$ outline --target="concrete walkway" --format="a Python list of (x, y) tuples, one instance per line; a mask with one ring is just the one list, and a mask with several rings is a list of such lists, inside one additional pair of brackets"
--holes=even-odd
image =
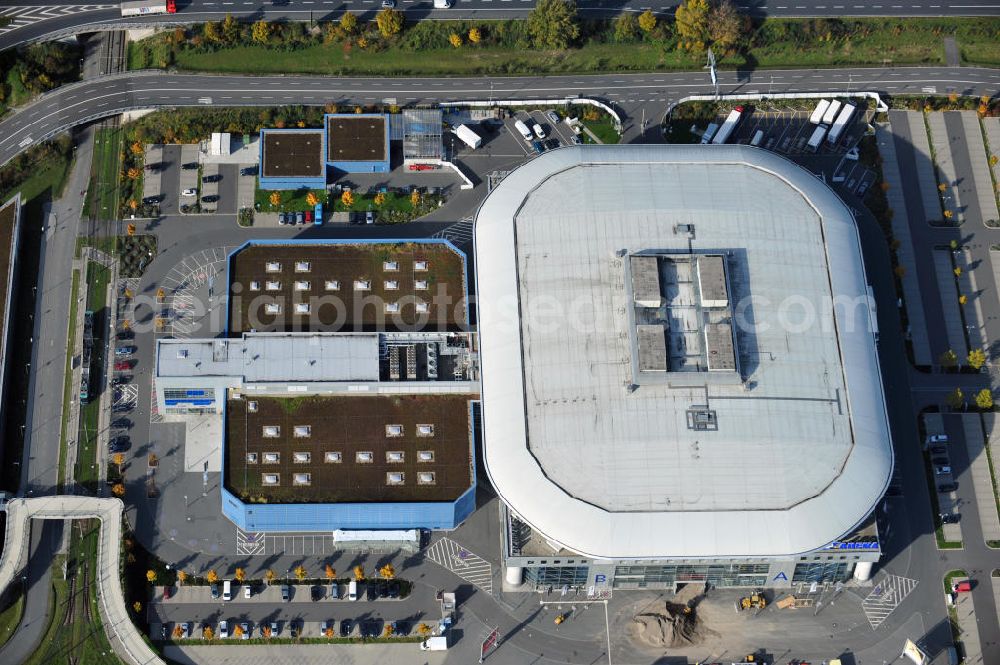
[(984, 663), (977, 622), (977, 617), (973, 604), (972, 595), (968, 593), (958, 593), (956, 597), (955, 606), (958, 622), (961, 632), (960, 639), (962, 643), (965, 658), (964, 663), (968, 665), (983, 665)]
[(937, 188), (939, 183), (935, 171), (935, 165), (928, 137), (928, 132), (923, 113), (918, 111), (906, 112), (906, 117), (909, 128), (909, 134), (914, 150), (914, 163), (918, 180), (921, 199), (926, 222), (941, 222), (941, 206)]
[(997, 200), (989, 170), (990, 169), (986, 147), (983, 138), (983, 129), (977, 112), (972, 111), (955, 112), (960, 116), (961, 124), (964, 130), (965, 138), (972, 175), (974, 190), (970, 195), (976, 198), (983, 223), (987, 226), (995, 226), (1000, 220), (1000, 213), (998, 213)]
[[(985, 439), (980, 417), (968, 415), (963, 418), (963, 424), (965, 432), (965, 441), (969, 457), (977, 505), (984, 541), (1000, 541), (1000, 517), (997, 512), (990, 472), (985, 445)], [(994, 429), (997, 418), (992, 414), (987, 414), (986, 418), (994, 421)], [(998, 563), (1000, 563), (1000, 554), (998, 554)]]
[(965, 219), (965, 206), (959, 195), (958, 180), (951, 148), (951, 141), (945, 121), (945, 113), (928, 113), (926, 117), (933, 147), (934, 163), (936, 167), (939, 181), (932, 191), (938, 192), (937, 187), (942, 184), (946, 187), (940, 193), (941, 200), (946, 211), (950, 211), (953, 215), (950, 221), (957, 224), (962, 223)]
[(964, 363), (968, 352), (962, 315), (960, 308), (951, 258), (950, 250), (934, 250), (933, 255), (935, 272), (944, 315), (944, 320), (949, 348), (954, 351), (960, 363)]

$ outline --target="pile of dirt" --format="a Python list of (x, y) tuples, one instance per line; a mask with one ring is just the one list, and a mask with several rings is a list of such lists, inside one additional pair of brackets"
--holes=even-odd
[(701, 644), (706, 639), (717, 634), (702, 625), (692, 604), (681, 604), (666, 602), (663, 611), (648, 611), (637, 614), (633, 617), (633, 626), (635, 635), (652, 646), (662, 648), (677, 648)]

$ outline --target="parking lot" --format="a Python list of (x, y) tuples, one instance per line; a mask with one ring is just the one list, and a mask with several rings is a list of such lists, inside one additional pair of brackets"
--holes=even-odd
[[(242, 175), (241, 170), (257, 166), (253, 164), (222, 163), (208, 159), (201, 159), (198, 145), (150, 145), (146, 147), (146, 166), (143, 185), (143, 200), (159, 202), (161, 216), (196, 213), (217, 214), (235, 214), (240, 207), (252, 207), (256, 181), (255, 172)], [(197, 203), (201, 209), (191, 208)]]

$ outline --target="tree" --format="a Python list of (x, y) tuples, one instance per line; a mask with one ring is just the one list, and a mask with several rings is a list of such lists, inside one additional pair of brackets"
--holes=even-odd
[(222, 32), (224, 40), (231, 45), (239, 39), (239, 33), (240, 31), (238, 22), (231, 14), (227, 13), (222, 25)]
[(307, 571), (302, 565), (298, 565), (293, 571), (294, 574), (299, 581), (303, 581), (307, 575)]
[(898, 278), (902, 279), (906, 274), (906, 268), (903, 264), (899, 264), (894, 268), (894, 272)]
[(394, 633), (394, 629), (392, 623), (386, 623), (383, 630), (383, 637), (387, 638), (392, 636)]
[(616, 19), (614, 25), (614, 35), (617, 42), (629, 42), (635, 39), (638, 33), (639, 27), (634, 15), (630, 13), (622, 13)]
[(176, 576), (179, 584), (183, 584), (186, 580), (188, 576), (186, 572), (182, 570), (178, 570)]
[(157, 574), (153, 569), (148, 569), (146, 574), (146, 578), (149, 583), (155, 583), (157, 578)]
[(141, 612), (142, 606), (141, 602), (139, 601), (135, 601), (132, 606), (135, 613), (137, 614)]
[(430, 627), (425, 623), (420, 623), (416, 629), (420, 636), (425, 637), (429, 635), (432, 631)]
[(140, 142), (136, 141), (131, 144), (130, 149), (133, 155), (139, 156), (143, 154), (144, 150), (143, 146)]
[(386, 200), (386, 196), (384, 192), (379, 192), (374, 197), (373, 201), (376, 206), (382, 206)]
[(963, 272), (962, 268), (958, 266), (957, 266), (953, 269), (953, 273), (956, 278), (960, 278)]
[(401, 32), (404, 24), (403, 14), (396, 10), (387, 8), (381, 10), (376, 16), (376, 24), (381, 35), (386, 38), (392, 37)]
[(147, 465), (150, 467), (156, 467), (158, 464), (158, 456), (154, 453), (149, 453), (147, 457)]
[(280, 205), (282, 199), (280, 191), (273, 191), (269, 196), (269, 201), (272, 206), (276, 206)]
[(984, 388), (977, 393), (975, 399), (977, 407), (983, 410), (992, 410), (994, 402), (992, 392), (989, 388)]
[(956, 388), (946, 396), (946, 403), (953, 409), (958, 409), (964, 406), (965, 401), (963, 392), (960, 388)]
[(271, 28), (269, 24), (266, 20), (260, 19), (253, 24), (251, 33), (253, 41), (260, 44), (265, 44), (268, 42), (271, 32)]
[(318, 198), (314, 192), (311, 191), (307, 193), (306, 200), (307, 204), (311, 206), (315, 206), (319, 202)]
[(362, 581), (365, 577), (364, 568), (360, 565), (356, 565), (353, 569), (353, 574), (356, 581)]
[(217, 43), (221, 41), (222, 37), (220, 33), (220, 27), (218, 23), (213, 21), (207, 21), (204, 25), (203, 32), (203, 36), (206, 41), (210, 43)]
[(138, 179), (142, 172), (138, 167), (130, 167), (127, 171), (127, 177), (132, 180)]
[(245, 574), (245, 570), (240, 567), (236, 567), (234, 574), (234, 578), (237, 582), (242, 583), (245, 579), (246, 575)]
[(675, 16), (676, 30), (681, 39), (680, 46), (690, 51), (697, 52), (705, 50), (709, 35), (709, 19), (711, 8), (707, 0), (684, 0), (676, 9)]
[(713, 44), (719, 47), (725, 52), (732, 52), (737, 51), (745, 35), (749, 34), (748, 25), (749, 18), (742, 14), (730, 0), (722, 0), (711, 10), (708, 27), (708, 32)]
[(481, 42), (482, 36), (481, 29), (474, 27), (469, 30), (468, 35), (468, 39), (470, 43), (477, 44)]
[(340, 26), (347, 35), (352, 35), (357, 31), (358, 25), (358, 20), (356, 15), (348, 11), (342, 15), (339, 22)]
[(121, 474), (121, 469), (125, 461), (125, 457), (123, 453), (119, 452), (113, 455), (112, 460), (114, 464), (118, 467), (119, 474)]
[(967, 296), (965, 294), (961, 294), (958, 300), (959, 304), (963, 306), (967, 304), (968, 300)]
[(274, 570), (268, 569), (265, 573), (264, 577), (268, 585), (275, 579), (276, 575)]
[(345, 190), (341, 196), (341, 202), (345, 207), (349, 207), (353, 206), (355, 201), (353, 193), (349, 190)]
[(462, 36), (456, 33), (451, 33), (449, 36), (449, 42), (453, 47), (458, 48), (462, 46), (463, 42)]
[(126, 491), (124, 485), (121, 483), (117, 483), (112, 486), (112, 492), (115, 496), (120, 497), (124, 496)]
[(564, 49), (570, 46), (577, 38), (580, 32), (578, 23), (577, 8), (574, 0), (539, 0), (528, 16), (528, 30), (535, 48)]
[(210, 569), (206, 574), (206, 580), (210, 583), (214, 583), (218, 581), (218, 574), (214, 569)]
[(954, 213), (950, 210), (947, 209), (943, 211), (943, 217), (946, 219), (951, 219), (954, 215)]
[(328, 638), (330, 638), (334, 637), (334, 630), (332, 626), (328, 626), (324, 632), (324, 636)]
[(378, 570), (380, 575), (383, 579), (392, 580), (395, 576), (395, 569), (391, 563), (387, 563)]
[(126, 228), (126, 232), (128, 236), (134, 236), (136, 231), (136, 227), (134, 223), (129, 223)]
[(939, 364), (945, 367), (952, 368), (957, 365), (957, 355), (953, 350), (949, 349), (945, 352), (939, 356)]
[(638, 18), (638, 25), (640, 29), (647, 34), (652, 32), (655, 28), (657, 24), (657, 18), (650, 9), (646, 9)]
[(243, 634), (244, 631), (239, 623), (236, 623), (233, 629), (233, 636), (236, 638), (240, 638)]
[(262, 630), (262, 633), (264, 638), (268, 638), (272, 637), (272, 632), (270, 626), (264, 626)]
[(949, 243), (949, 246), (952, 252), (956, 251), (958, 248), (958, 244), (957, 240), (952, 239)]
[(336, 570), (329, 564), (325, 564), (324, 574), (326, 579), (331, 580), (335, 579), (336, 575)]
[(982, 349), (971, 349), (967, 356), (967, 362), (970, 367), (976, 370), (980, 370), (984, 365), (986, 361), (986, 355)]
[(203, 638), (206, 640), (210, 640), (214, 639), (214, 632), (211, 626), (206, 625), (203, 630)]
[(180, 624), (176, 624), (172, 632), (174, 639), (180, 639), (185, 634)]
[(421, 199), (421, 195), (419, 190), (414, 189), (411, 193), (410, 198), (410, 202), (412, 206), (416, 207), (420, 203)]
[(938, 191), (942, 193), (944, 193), (947, 189), (947, 184), (945, 183), (939, 183), (938, 187)]

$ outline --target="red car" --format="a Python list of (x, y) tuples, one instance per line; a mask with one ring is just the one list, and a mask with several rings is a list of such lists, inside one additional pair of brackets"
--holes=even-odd
[(114, 367), (115, 371), (127, 371), (131, 369), (131, 362), (127, 360), (119, 360), (115, 362)]
[(305, 219), (306, 223), (312, 223), (313, 219), (313, 215), (312, 211), (306, 211), (305, 214)]

